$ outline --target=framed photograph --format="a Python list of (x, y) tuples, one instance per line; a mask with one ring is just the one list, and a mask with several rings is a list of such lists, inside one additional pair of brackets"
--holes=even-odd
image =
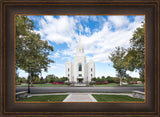
[(91, 1), (86, 1), (1, 1), (1, 20), (1, 85), (1, 116), (89, 116), (159, 116), (159, 1)]
[[(140, 103), (145, 102), (145, 79), (144, 75), (145, 57), (145, 16), (143, 15), (132, 16), (120, 15), (105, 16), (99, 15), (92, 16), (88, 15), (84, 16), (80, 16), (76, 15), (72, 16), (65, 15), (55, 16), (50, 15), (46, 16), (37, 16), (15, 15), (16, 23), (15, 27), (16, 33), (15, 45), (16, 49), (16, 94), (16, 102), (24, 103), (31, 102), (62, 102), (107, 102)], [(28, 31), (28, 26), (31, 29)], [(35, 28), (32, 29), (33, 25)], [(27, 24), (32, 24), (31, 26)], [(121, 32), (122, 34), (118, 36)]]

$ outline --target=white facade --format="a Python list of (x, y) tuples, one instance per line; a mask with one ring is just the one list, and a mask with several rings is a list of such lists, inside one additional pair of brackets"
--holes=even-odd
[(65, 65), (65, 74), (67, 78), (68, 76), (69, 82), (82, 83), (86, 83), (91, 81), (91, 79), (95, 77), (95, 65), (94, 61), (90, 61), (89, 63), (86, 63), (86, 57), (84, 51), (84, 49), (81, 44), (81, 40), (79, 37), (79, 43), (76, 50), (76, 55), (74, 57), (74, 63), (70, 62), (72, 61), (67, 61)]

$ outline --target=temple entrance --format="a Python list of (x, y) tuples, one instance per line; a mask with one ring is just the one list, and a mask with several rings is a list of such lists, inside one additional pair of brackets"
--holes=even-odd
[(83, 83), (83, 78), (78, 78), (77, 81), (77, 83)]

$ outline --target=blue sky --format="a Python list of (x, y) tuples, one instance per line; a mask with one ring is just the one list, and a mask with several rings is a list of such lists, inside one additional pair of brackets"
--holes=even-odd
[[(28, 16), (34, 23), (35, 27), (34, 32), (40, 33), (42, 40), (47, 40), (52, 47), (53, 45), (54, 51), (50, 53), (49, 58), (56, 62), (49, 65), (48, 72), (42, 72), (42, 76), (45, 77), (46, 75), (53, 74), (60, 77), (65, 76), (65, 62), (69, 60), (73, 62), (74, 56), (76, 51), (76, 47), (78, 43), (79, 31), (79, 25), (82, 25), (81, 34), (82, 44), (85, 50), (85, 53), (87, 57), (87, 61), (91, 60), (95, 61), (96, 77), (107, 76), (116, 76), (116, 72), (113, 67), (113, 63), (107, 58), (113, 50), (114, 51), (115, 47), (119, 46), (127, 48), (130, 46), (129, 41), (133, 33), (136, 28), (141, 26), (141, 22), (146, 20), (144, 16), (108, 16), (53, 16)], [(23, 71), (24, 70), (19, 70), (19, 76), (27, 77), (28, 74)], [(139, 77), (138, 72), (127, 72), (134, 77)]]

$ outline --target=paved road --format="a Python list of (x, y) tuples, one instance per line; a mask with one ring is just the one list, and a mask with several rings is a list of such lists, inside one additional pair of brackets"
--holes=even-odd
[[(135, 90), (140, 91), (144, 91), (144, 87), (31, 87), (31, 93), (49, 93), (64, 92), (74, 92), (72, 93), (79, 92), (99, 92), (103, 93), (112, 92), (131, 92)], [(16, 92), (25, 91), (27, 91), (27, 87), (16, 87)]]

